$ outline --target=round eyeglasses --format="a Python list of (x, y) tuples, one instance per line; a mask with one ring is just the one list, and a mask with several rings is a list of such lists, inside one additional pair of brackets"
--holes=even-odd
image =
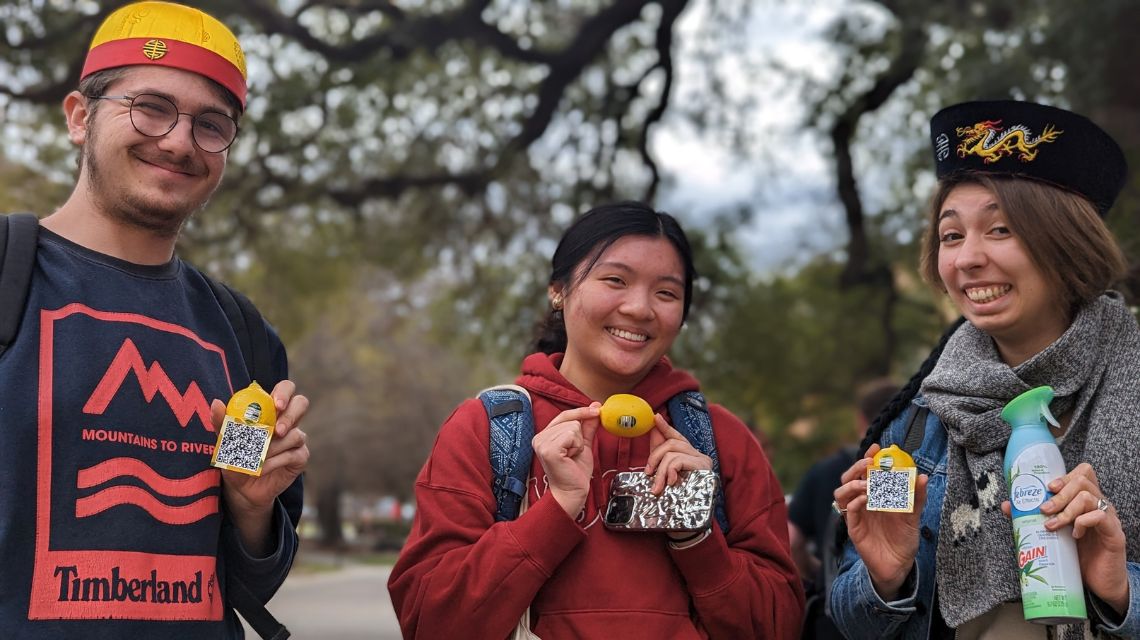
[(178, 111), (176, 105), (170, 100), (162, 96), (144, 93), (133, 96), (88, 96), (89, 99), (129, 101), (129, 112), (131, 121), (134, 127), (140, 134), (150, 137), (161, 137), (172, 131), (176, 126), (181, 115), (185, 115), (191, 118), (192, 128), (192, 137), (196, 145), (204, 152), (219, 153), (226, 150), (235, 140), (239, 128), (235, 120), (228, 115), (214, 111), (204, 111), (196, 115)]

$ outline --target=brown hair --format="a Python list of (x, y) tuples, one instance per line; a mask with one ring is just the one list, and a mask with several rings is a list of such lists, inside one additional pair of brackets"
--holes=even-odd
[[(128, 71), (125, 67), (118, 67), (93, 73), (82, 79), (77, 88), (80, 94), (84, 96), (95, 96), (104, 94), (111, 85), (127, 75)], [(87, 100), (87, 116), (85, 122), (89, 128), (103, 100)], [(76, 160), (77, 169), (82, 171), (85, 153), (81, 150), (77, 155)]]
[(979, 173), (968, 173), (940, 181), (931, 203), (927, 229), (923, 239), (920, 270), (927, 282), (939, 290), (945, 290), (938, 269), (939, 236), (938, 218), (946, 199), (954, 188), (963, 184), (977, 184), (993, 194), (1014, 235), (1020, 239), (1034, 264), (1040, 269), (1047, 283), (1062, 294), (1063, 299), (1074, 309), (1094, 300), (1124, 274), (1127, 264), (1119, 246), (1090, 201), (1081, 195), (1036, 180)]

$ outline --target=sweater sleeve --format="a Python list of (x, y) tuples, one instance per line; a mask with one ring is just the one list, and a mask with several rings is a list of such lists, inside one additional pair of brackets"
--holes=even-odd
[[(228, 523), (223, 529), (223, 542), (225, 553), (228, 578), (241, 580), (250, 591), (263, 603), (267, 603), (285, 580), (290, 570), (298, 548), (298, 536), (280, 496), (274, 506), (273, 521), (271, 528), (275, 542), (268, 556), (261, 558), (251, 555), (242, 544), (237, 529)], [(293, 483), (299, 487), (300, 477)]]
[(791, 557), (787, 533), (787, 511), (781, 487), (757, 440), (739, 420), (720, 407), (713, 405), (710, 410), (713, 418), (730, 530), (726, 536), (714, 523), (712, 534), (698, 545), (670, 552), (685, 580), (699, 619), (710, 638), (799, 638), (804, 607), (804, 596), (798, 574)]
[[(278, 497), (275, 503), (272, 517), (271, 532), (274, 541), (267, 556), (263, 558), (254, 557), (243, 546), (235, 527), (227, 521), (223, 527), (223, 549), (226, 559), (226, 570), (229, 577), (239, 579), (264, 603), (268, 602), (288, 576), (299, 546), (299, 539), (296, 529), (299, 522), (303, 504), (303, 476), (299, 476)], [(267, 322), (266, 327), (270, 339), (273, 365), (277, 381), (288, 379), (288, 368), (286, 350), (272, 327)]]
[(585, 539), (585, 532), (568, 516), (548, 493), (513, 522), (495, 522), (488, 448), (488, 426), (485, 412), (479, 400), (468, 400), (446, 421), (415, 484), (417, 511), (412, 530), (387, 584), (405, 638), (486, 638), (500, 640), (510, 633), (539, 590), (569, 553)]

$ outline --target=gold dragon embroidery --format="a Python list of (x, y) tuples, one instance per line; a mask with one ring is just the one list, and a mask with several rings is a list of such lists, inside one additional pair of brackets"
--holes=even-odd
[(1046, 125), (1041, 135), (1035, 138), (1029, 128), (1023, 125), (1014, 125), (1005, 130), (1000, 129), (1001, 120), (987, 120), (976, 123), (971, 127), (959, 127), (955, 130), (959, 138), (965, 138), (957, 147), (958, 157), (963, 158), (969, 155), (979, 155), (986, 164), (992, 164), (1005, 157), (1018, 153), (1018, 158), (1023, 162), (1033, 161), (1038, 153), (1037, 147), (1042, 144), (1052, 142), (1063, 133), (1050, 124)]

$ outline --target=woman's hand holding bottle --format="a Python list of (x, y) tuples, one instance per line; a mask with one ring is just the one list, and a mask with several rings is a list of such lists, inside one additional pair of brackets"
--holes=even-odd
[[(1129, 593), (1125, 534), (1115, 509), (1104, 496), (1095, 471), (1091, 465), (1086, 462), (1080, 464), (1064, 476), (1051, 482), (1047, 488), (1055, 495), (1041, 506), (1041, 513), (1051, 518), (1044, 523), (1047, 530), (1054, 531), (1072, 525), (1082, 580), (1085, 587), (1122, 615), (1128, 611)], [(1011, 513), (1009, 500), (1002, 503), (1002, 510), (1008, 517)]]

